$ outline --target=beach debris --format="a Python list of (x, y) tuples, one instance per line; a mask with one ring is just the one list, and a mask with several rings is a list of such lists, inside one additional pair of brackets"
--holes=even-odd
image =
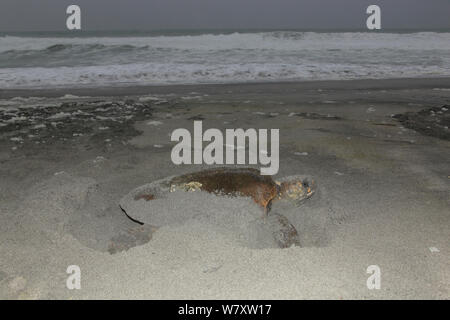
[(163, 122), (155, 120), (151, 120), (153, 121), (148, 121), (147, 124), (148, 125), (158, 126), (163, 124)]
[(308, 152), (294, 152), (295, 155), (302, 156), (308, 156)]
[(107, 160), (105, 157), (101, 156), (97, 156), (93, 161), (94, 164), (101, 163)]
[(190, 120), (194, 120), (199, 121), (205, 120), (205, 117), (202, 115), (194, 115), (196, 116), (192, 116), (186, 119)]
[(341, 176), (345, 174), (338, 171), (334, 171), (334, 174), (339, 175), (337, 176)]
[(200, 96), (184, 96), (186, 97), (181, 97), (182, 100), (200, 100), (204, 97)]
[(74, 139), (87, 141), (86, 145), (93, 144), (98, 145), (107, 138), (111, 138), (111, 142), (115, 141), (118, 136), (127, 138), (136, 136), (140, 133), (132, 126), (134, 122), (140, 120), (151, 120), (152, 114), (152, 103), (148, 103), (125, 101), (91, 100), (93, 101), (61, 102), (55, 102), (51, 104), (38, 104), (36, 108), (27, 106), (11, 109), (0, 109), (0, 133), (7, 132), (8, 138), (20, 135), (23, 140), (14, 142), (31, 146), (42, 145), (45, 141), (51, 144)]
[(311, 112), (303, 112), (301, 113), (295, 113), (296, 116), (306, 119), (311, 120), (338, 120), (343, 119), (340, 117), (328, 114), (322, 114)]
[(372, 123), (372, 125), (381, 126), (389, 126), (394, 127), (398, 125), (394, 123), (379, 122), (377, 123)]
[(34, 126), (33, 125), (32, 129), (42, 129), (46, 128), (46, 125), (44, 124), (38, 124)]
[(417, 112), (405, 112), (407, 113), (393, 115), (392, 117), (401, 123), (405, 127), (416, 131), (422, 134), (439, 138), (445, 140), (450, 140), (450, 133), (448, 129), (450, 125), (450, 106), (444, 104), (443, 106), (427, 108)]
[(376, 111), (377, 110), (373, 107), (369, 107), (366, 111), (366, 113), (372, 113)]
[(434, 247), (429, 247), (430, 252), (435, 253), (440, 252), (440, 250), (438, 248)]
[(73, 114), (65, 112), (64, 112), (59, 112), (49, 117), (49, 119), (61, 119), (69, 117)]
[(142, 102), (148, 102), (159, 101), (164, 100), (164, 99), (154, 96), (141, 96), (143, 97), (139, 97), (139, 101)]

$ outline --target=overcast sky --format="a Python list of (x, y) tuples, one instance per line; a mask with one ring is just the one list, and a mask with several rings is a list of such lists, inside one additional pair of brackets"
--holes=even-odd
[(66, 9), (69, 4), (78, 4), (82, 11), (82, 30), (122, 30), (181, 29), (192, 28), (196, 29), (211, 28), (317, 28), (324, 29), (365, 28), (366, 15), (365, 10), (369, 4), (378, 4), (382, 9), (382, 29), (399, 28), (429, 29), (434, 28), (450, 28), (450, 0), (285, 0), (0, 0), (0, 31), (38, 31), (65, 30)]

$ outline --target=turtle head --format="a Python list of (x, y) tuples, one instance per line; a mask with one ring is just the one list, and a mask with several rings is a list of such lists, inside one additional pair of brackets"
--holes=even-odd
[(305, 178), (306, 179), (287, 179), (284, 181), (277, 183), (279, 187), (279, 191), (278, 195), (280, 199), (285, 199), (293, 201), (300, 204), (304, 200), (310, 198), (314, 194), (316, 190), (316, 186), (314, 180)]

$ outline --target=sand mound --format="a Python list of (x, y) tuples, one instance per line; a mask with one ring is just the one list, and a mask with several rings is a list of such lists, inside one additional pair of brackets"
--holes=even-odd
[(28, 195), (23, 202), (19, 211), (18, 221), (17, 225), (24, 230), (20, 234), (25, 242), (47, 241), (56, 242), (68, 233), (85, 245), (94, 249), (106, 251), (111, 238), (119, 233), (120, 226), (114, 220), (114, 216), (122, 216), (121, 211), (117, 204), (95, 179), (73, 175), (65, 172), (61, 172), (31, 188)]
[(96, 188), (96, 182), (93, 178), (76, 177), (64, 172), (55, 174), (55, 176), (31, 188), (28, 195), (22, 204), (20, 212), (20, 223), (22, 227), (42, 232), (46, 235), (51, 238), (63, 233), (73, 217), (74, 212), (84, 207), (87, 201), (90, 192)]

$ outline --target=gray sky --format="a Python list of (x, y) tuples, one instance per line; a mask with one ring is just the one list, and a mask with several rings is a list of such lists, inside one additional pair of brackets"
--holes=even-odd
[(82, 30), (128, 30), (132, 29), (147, 30), (153, 29), (218, 28), (317, 28), (324, 29), (365, 28), (366, 15), (365, 11), (368, 5), (377, 3), (382, 9), (382, 29), (397, 28), (413, 28), (417, 29), (450, 28), (450, 0), (275, 0), (0, 0), (0, 31), (36, 31), (65, 30), (66, 9), (69, 4), (78, 4), (82, 11)]

